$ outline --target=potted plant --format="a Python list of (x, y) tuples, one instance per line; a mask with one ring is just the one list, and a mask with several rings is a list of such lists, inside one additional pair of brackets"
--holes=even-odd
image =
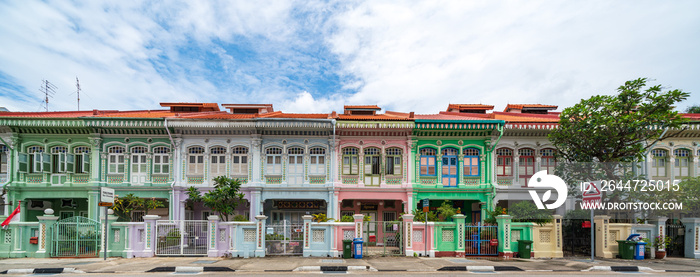
[(654, 238), (653, 245), (656, 249), (655, 253), (656, 259), (661, 259), (665, 258), (666, 254), (666, 248), (670, 245), (671, 241), (670, 237), (664, 236), (657, 236)]

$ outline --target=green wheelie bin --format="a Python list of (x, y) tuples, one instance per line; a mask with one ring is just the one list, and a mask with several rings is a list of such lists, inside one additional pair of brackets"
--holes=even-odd
[(532, 247), (531, 246), (533, 242), (534, 241), (528, 240), (518, 240), (518, 254), (520, 258), (526, 259), (530, 259), (531, 257), (531, 251)]

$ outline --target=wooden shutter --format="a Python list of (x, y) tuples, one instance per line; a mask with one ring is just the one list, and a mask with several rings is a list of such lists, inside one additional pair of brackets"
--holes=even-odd
[(364, 174), (367, 175), (371, 175), (372, 173), (372, 166), (371, 157), (365, 157)]
[(402, 175), (402, 164), (401, 157), (394, 157), (394, 165), (393, 163), (394, 169), (394, 175)]
[(28, 162), (29, 158), (27, 154), (25, 153), (19, 153), (18, 156), (18, 172), (25, 173), (27, 173), (29, 169), (29, 164)]
[(90, 170), (90, 157), (89, 153), (82, 153), (82, 173), (88, 173)]
[(48, 173), (52, 172), (52, 166), (51, 159), (51, 155), (47, 153), (41, 153), (41, 157), (42, 171), (46, 173)]
[(65, 157), (66, 163), (66, 171), (71, 173), (75, 171), (75, 155), (70, 153), (66, 153)]

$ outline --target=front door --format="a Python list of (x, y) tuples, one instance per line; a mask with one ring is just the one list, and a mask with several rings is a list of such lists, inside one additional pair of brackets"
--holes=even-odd
[(141, 185), (145, 184), (147, 175), (147, 161), (146, 154), (138, 153), (140, 154), (132, 154), (131, 161), (131, 185)]
[(303, 155), (288, 155), (289, 162), (287, 180), (288, 184), (303, 184), (304, 170)]
[(457, 186), (457, 156), (443, 156), (442, 163), (442, 185), (448, 187), (452, 187)]

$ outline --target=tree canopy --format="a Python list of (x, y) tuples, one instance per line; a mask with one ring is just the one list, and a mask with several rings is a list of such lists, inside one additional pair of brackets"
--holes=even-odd
[(189, 199), (194, 202), (202, 202), (204, 206), (219, 214), (225, 222), (229, 220), (229, 216), (234, 214), (236, 208), (243, 200), (243, 195), (240, 191), (241, 183), (237, 179), (233, 179), (223, 176), (219, 176), (213, 179), (214, 183), (214, 188), (202, 196), (196, 187), (190, 187), (187, 192)]

